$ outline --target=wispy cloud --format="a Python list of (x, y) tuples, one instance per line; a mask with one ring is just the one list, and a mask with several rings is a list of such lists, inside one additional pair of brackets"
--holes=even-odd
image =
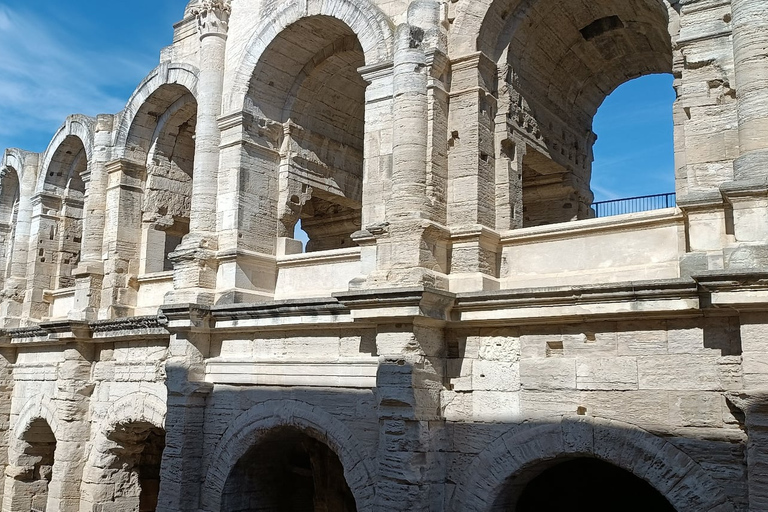
[(145, 57), (124, 53), (120, 55), (109, 54), (102, 48), (87, 48), (76, 38), (71, 37), (56, 22), (41, 17), (31, 10), (16, 6), (12, 8), (0, 1), (0, 149), (10, 146), (26, 145), (25, 149), (39, 151), (45, 148), (49, 139), (70, 113), (93, 115), (106, 112), (114, 113), (123, 108), (126, 98), (113, 92), (118, 84), (129, 79), (136, 84), (136, 78), (149, 70)]

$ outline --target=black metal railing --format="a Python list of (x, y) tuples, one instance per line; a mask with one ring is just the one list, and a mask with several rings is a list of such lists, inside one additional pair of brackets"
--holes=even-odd
[(676, 204), (676, 193), (668, 193), (666, 194), (660, 194), (597, 202), (591, 204), (597, 218), (632, 213), (674, 207)]

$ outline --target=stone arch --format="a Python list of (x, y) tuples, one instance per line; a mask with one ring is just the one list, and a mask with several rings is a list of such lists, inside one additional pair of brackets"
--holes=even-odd
[(48, 423), (55, 436), (59, 429), (59, 424), (57, 418), (57, 409), (55, 403), (50, 397), (43, 395), (37, 395), (28, 399), (21, 410), (14, 425), (12, 439), (19, 440), (24, 431), (29, 428), (30, 423), (38, 418), (44, 419)]
[(21, 190), (21, 182), (19, 173), (16, 167), (5, 165), (0, 167), (0, 289), (4, 286), (6, 280), (10, 273), (11, 262), (13, 258), (14, 241), (18, 215)]
[[(198, 73), (197, 68), (188, 64), (176, 63), (163, 63), (148, 74), (135, 90), (122, 113), (115, 137), (116, 158), (125, 158), (127, 141), (134, 121), (141, 108), (152, 95), (165, 85), (178, 85), (184, 87), (193, 97), (197, 98)], [(142, 164), (145, 162), (136, 162)]]
[[(120, 472), (134, 471), (134, 466), (139, 462), (121, 460), (122, 451), (135, 452), (137, 447), (120, 445), (123, 439), (114, 435), (117, 430), (124, 430), (127, 438), (142, 438), (134, 444), (146, 442), (148, 437), (162, 431), (164, 444), (164, 427), (167, 410), (166, 403), (158, 396), (143, 392), (135, 392), (122, 397), (112, 404), (98, 423), (94, 434), (86, 450), (86, 463), (84, 468), (81, 489), (81, 510), (97, 510), (100, 503), (119, 501), (122, 496), (116, 496), (114, 480)], [(125, 477), (120, 480), (124, 483), (122, 492), (131, 492), (126, 483), (130, 481), (131, 477)], [(130, 497), (134, 501), (138, 499), (140, 492)], [(159, 476), (159, 457), (157, 463)]]
[[(5, 471), (5, 483), (3, 497), (3, 510), (19, 510), (33, 506), (45, 506), (48, 499), (48, 485), (39, 485), (43, 480), (51, 481), (53, 467), (56, 461), (56, 443), (59, 429), (56, 408), (50, 397), (40, 395), (31, 397), (23, 406), (9, 434), (8, 457), (8, 465)], [(28, 433), (32, 433), (35, 438), (27, 438)]]
[[(538, 0), (460, 0), (456, 8), (456, 15), (449, 34), (449, 50), (452, 58), (476, 51), (481, 51), (489, 57), (498, 57), (497, 42), (495, 38), (499, 33), (483, 30), (488, 28), (488, 17), (497, 13), (510, 13), (522, 6), (528, 6)], [(675, 10), (675, 0), (655, 0), (669, 10)]]
[(364, 450), (357, 441), (353, 433), (340, 421), (321, 409), (304, 402), (293, 400), (272, 400), (257, 405), (239, 415), (224, 433), (210, 458), (206, 476), (201, 495), (201, 512), (220, 512), (221, 497), (229, 474), (239, 459), (261, 440), (271, 430), (278, 427), (294, 427), (314, 438), (327, 444), (338, 457), (344, 468), (345, 479), (355, 498), (358, 510), (373, 510), (374, 490), (373, 470)]
[(465, 472), (469, 478), (458, 486), (452, 504), (452, 511), (490, 511), (512, 479), (519, 477), (536, 465), (559, 458), (576, 457), (590, 457), (597, 458), (623, 469), (646, 481), (665, 497), (678, 512), (732, 511), (733, 507), (723, 490), (695, 460), (667, 441), (633, 425), (617, 421), (587, 417), (564, 418), (547, 423), (532, 423), (513, 428), (489, 444), (488, 448), (476, 456)]
[(92, 161), (94, 150), (94, 135), (95, 119), (84, 115), (77, 114), (68, 117), (66, 121), (58, 130), (43, 155), (42, 161), (41, 172), (38, 178), (37, 191), (42, 191), (48, 170), (52, 163), (53, 159), (60, 148), (64, 144), (72, 137), (79, 139), (85, 151), (85, 156), (88, 167)]
[(14, 169), (17, 173), (21, 173), (24, 167), (24, 155), (22, 151), (18, 149), (14, 148), (10, 148), (5, 150), (0, 168), (6, 168), (6, 167)]
[[(485, 95), (471, 107), (484, 115), (480, 117), (484, 130), (506, 129), (505, 140), (493, 142), (482, 141), (482, 153), (494, 155), (489, 164), (505, 173), (504, 179), (516, 185), (514, 191), (496, 193), (494, 204), (497, 228), (512, 229), (594, 218), (591, 176), (595, 135), (592, 130), (594, 115), (607, 96), (620, 85), (633, 78), (649, 74), (681, 71), (683, 60), (675, 43), (679, 30), (679, 14), (668, 0), (596, 0), (588, 4), (547, 0), (493, 0), (459, 3), (450, 37), (453, 62), (475, 59), (479, 64), (471, 71), (483, 78)], [(452, 125), (462, 126), (460, 98), (451, 101)], [(481, 197), (481, 201), (490, 204), (489, 197)], [(454, 77), (463, 70), (457, 66)]]
[(250, 81), (264, 52), (280, 33), (291, 25), (311, 16), (326, 16), (334, 18), (346, 24), (356, 35), (363, 50), (366, 65), (380, 64), (392, 60), (394, 31), (388, 17), (370, 1), (341, 0), (334, 2), (326, 2), (322, 0), (302, 0), (297, 2), (281, 3), (271, 12), (264, 15), (260, 24), (261, 29), (252, 36), (246, 47), (247, 49), (238, 66), (230, 93), (225, 95), (225, 103), (228, 107), (224, 112), (244, 110)]

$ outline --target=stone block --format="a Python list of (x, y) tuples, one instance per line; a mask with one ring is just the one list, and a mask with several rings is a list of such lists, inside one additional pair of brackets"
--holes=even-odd
[(575, 358), (555, 357), (550, 358), (538, 359), (522, 359), (520, 362), (520, 378), (523, 389), (530, 390), (546, 390), (569, 389), (576, 389), (576, 362)]
[(638, 390), (638, 372), (637, 357), (624, 357), (604, 358), (581, 358), (576, 362), (577, 373), (576, 377), (578, 390)]

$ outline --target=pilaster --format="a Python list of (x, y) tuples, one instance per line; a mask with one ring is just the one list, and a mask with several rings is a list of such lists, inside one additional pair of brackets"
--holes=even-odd
[(445, 38), (441, 6), (436, 2), (427, 0), (411, 3), (408, 13), (408, 23), (399, 26), (396, 32), (393, 73), (393, 102), (392, 167), (389, 191), (387, 195), (385, 222), (367, 224), (357, 238), (373, 236), (377, 239), (377, 269), (368, 278), (367, 285), (375, 287), (398, 285), (425, 285), (447, 289), (448, 255), (448, 233), (443, 224), (445, 217), (444, 189), (447, 178), (445, 164), (440, 164), (441, 146), (437, 141), (444, 126), (447, 109), (447, 98), (444, 81), (448, 78), (448, 63), (445, 57)]
[(744, 424), (747, 434), (747, 451), (746, 455), (747, 471), (747, 482), (749, 494), (749, 511), (756, 512), (768, 509), (768, 388), (760, 388), (746, 391), (727, 393), (726, 398), (744, 414)]
[(107, 163), (104, 170), (108, 177), (106, 196), (106, 203), (110, 205), (105, 218), (104, 252), (110, 256), (103, 263), (103, 283), (101, 293), (99, 319), (110, 319), (130, 316), (136, 306), (137, 290), (134, 280), (139, 272), (142, 211), (142, 201), (147, 168), (127, 160), (121, 159)]
[(337, 299), (349, 308), (355, 321), (377, 324), (376, 344), (379, 361), (376, 383), (379, 423), (379, 444), (377, 458), (379, 462), (376, 496), (378, 511), (421, 511), (442, 510), (444, 503), (445, 452), (441, 397), (445, 379), (445, 353), (444, 327), (454, 300), (453, 294), (428, 288), (414, 287), (355, 293), (336, 294)]
[(195, 151), (189, 233), (175, 251), (169, 255), (174, 264), (174, 289), (165, 300), (171, 303), (193, 303), (212, 304), (215, 299), (216, 275), (215, 252), (218, 246), (216, 237), (218, 176), (221, 138), (218, 121), (221, 112), (224, 60), (229, 19), (231, 8), (228, 0), (205, 0), (193, 9), (193, 13), (197, 18), (200, 37), (197, 117), (195, 139)]
[(13, 367), (16, 361), (16, 348), (0, 348), (0, 433), (0, 474), (5, 482), (5, 471), (9, 461), (9, 455), (8, 451), (10, 442), (11, 429), (10, 421), (13, 391), (14, 386)]
[(84, 463), (83, 448), (90, 437), (90, 424), (87, 420), (90, 396), (94, 387), (90, 379), (94, 348), (93, 344), (75, 343), (64, 349), (64, 361), (58, 366), (57, 385), (53, 400), (56, 406), (60, 428), (56, 431), (56, 445), (54, 469), (48, 490), (47, 510), (54, 510), (62, 512), (77, 512), (80, 508), (80, 488)]
[(165, 364), (168, 390), (166, 424), (166, 446), (163, 452), (160, 480), (160, 487), (157, 512), (174, 512), (182, 510), (198, 510), (202, 477), (204, 425), (206, 400), (212, 388), (205, 381), (205, 358), (209, 356), (210, 342), (209, 313), (207, 309), (189, 305), (169, 306), (162, 307), (160, 316), (171, 334), (168, 351), (168, 357)]
[(81, 176), (85, 184), (85, 192), (82, 221), (82, 231), (81, 254), (79, 265), (72, 272), (75, 282), (75, 291), (74, 306), (69, 315), (73, 320), (94, 320), (98, 318), (104, 272), (102, 261), (102, 254), (105, 226), (108, 176), (106, 166), (111, 153), (111, 138), (113, 127), (113, 115), (99, 115), (95, 127), (93, 160), (89, 163), (87, 171)]

